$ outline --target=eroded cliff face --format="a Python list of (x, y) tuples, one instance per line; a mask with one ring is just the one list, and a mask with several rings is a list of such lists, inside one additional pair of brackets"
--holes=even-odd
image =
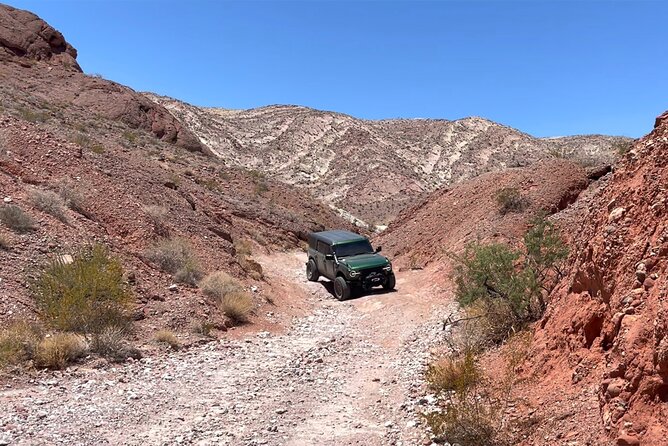
[(44, 101), (49, 108), (78, 107), (83, 113), (99, 115), (151, 133), (162, 140), (175, 144), (190, 151), (210, 153), (208, 149), (166, 109), (127, 87), (108, 80), (83, 74), (76, 60), (77, 50), (65, 40), (62, 34), (44, 21), (30, 12), (0, 4), (0, 76), (2, 80), (3, 97), (13, 104), (22, 99), (31, 104), (37, 99)]
[(584, 392), (586, 388), (595, 388), (599, 401), (602, 438), (609, 438), (619, 444), (662, 445), (668, 442), (668, 427), (665, 422), (668, 411), (668, 284), (666, 277), (668, 262), (668, 222), (666, 218), (668, 201), (668, 114), (664, 114), (657, 119), (654, 131), (636, 143), (616, 168), (607, 186), (599, 191), (574, 221), (579, 227), (568, 228), (572, 235), (570, 271), (552, 295), (550, 308), (536, 330), (533, 370), (539, 378), (539, 384), (547, 387), (570, 383), (565, 392)]

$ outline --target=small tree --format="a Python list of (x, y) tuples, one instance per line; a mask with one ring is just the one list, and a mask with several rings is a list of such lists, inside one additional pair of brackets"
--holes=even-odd
[(497, 342), (525, 323), (535, 320), (542, 316), (546, 306), (544, 296), (550, 293), (562, 275), (560, 265), (568, 254), (568, 249), (563, 243), (552, 223), (545, 220), (543, 215), (532, 220), (532, 226), (524, 236), (524, 249), (514, 249), (504, 244), (493, 244), (485, 245), (477, 243), (468, 245), (462, 255), (453, 256), (457, 263), (454, 269), (454, 279), (456, 286), (456, 298), (462, 307), (470, 307), (476, 318), (484, 318), (490, 335), (485, 337)]

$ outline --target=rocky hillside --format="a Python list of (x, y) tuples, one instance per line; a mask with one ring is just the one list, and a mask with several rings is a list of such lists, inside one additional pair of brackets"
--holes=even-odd
[[(574, 202), (591, 181), (603, 172), (596, 170), (586, 170), (578, 164), (567, 160), (545, 160), (528, 167), (521, 167), (486, 174), (431, 194), (419, 205), (402, 211), (386, 230), (377, 237), (377, 242), (396, 260), (397, 264), (405, 267), (424, 266), (433, 262), (449, 262), (448, 253), (458, 252), (468, 243), (476, 241), (485, 242), (512, 242), (521, 239), (531, 218), (539, 212), (553, 213)], [(512, 212), (502, 212), (496, 198), (499, 191), (505, 188), (517, 191), (521, 206)]]
[(208, 155), (204, 146), (165, 109), (123, 85), (83, 74), (76, 61), (76, 51), (57, 31), (31, 13), (0, 5), (0, 194), (0, 211), (12, 210), (11, 216), (0, 221), (0, 325), (17, 318), (35, 318), (36, 312), (27, 285), (47, 260), (72, 254), (81, 246), (97, 242), (106, 245), (122, 260), (136, 299), (133, 311), (141, 332), (164, 327), (188, 334), (193, 324), (207, 321), (225, 330), (223, 316), (198, 288), (183, 283), (170, 288), (175, 279), (155, 266), (144, 254), (147, 248), (166, 238), (186, 240), (203, 273), (223, 270), (255, 289), (256, 315), (263, 315), (259, 308), (273, 298), (274, 285), (262, 280), (257, 265), (245, 257), (271, 249), (297, 248), (309, 230), (347, 226), (332, 210), (311, 198), (309, 194), (241, 169), (226, 167), (221, 159)]
[(542, 396), (542, 404), (552, 404), (556, 395), (589, 400), (599, 415), (596, 429), (588, 436), (614, 440), (616, 445), (665, 445), (668, 432), (665, 422), (668, 412), (668, 305), (666, 300), (668, 257), (668, 228), (666, 217), (668, 200), (665, 189), (668, 178), (666, 163), (668, 155), (668, 112), (657, 119), (654, 130), (638, 142), (617, 167), (608, 185), (566, 220), (572, 233), (570, 271), (553, 294), (548, 312), (537, 328), (534, 345), (534, 364), (531, 370), (539, 385), (551, 391)]
[(200, 108), (169, 98), (147, 94), (153, 101), (164, 106), (198, 137), (202, 143), (223, 158), (228, 165), (261, 170), (283, 181), (309, 190), (332, 205), (372, 224), (385, 225), (403, 209), (415, 203), (417, 198), (442, 186), (456, 183), (487, 172), (529, 165), (539, 160), (557, 157), (572, 159), (586, 165), (609, 163), (617, 154), (618, 147), (628, 143), (629, 139), (596, 135), (564, 138), (540, 139), (481, 118), (467, 118), (454, 121), (425, 119), (366, 121), (342, 114), (294, 106), (272, 106), (249, 110), (230, 110), (214, 108)]

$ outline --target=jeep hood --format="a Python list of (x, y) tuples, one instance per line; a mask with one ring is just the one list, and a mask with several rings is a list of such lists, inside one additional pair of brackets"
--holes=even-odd
[(346, 257), (339, 260), (340, 262), (347, 265), (352, 269), (357, 270), (373, 268), (385, 266), (389, 264), (389, 262), (386, 257), (378, 254), (363, 254), (361, 255)]

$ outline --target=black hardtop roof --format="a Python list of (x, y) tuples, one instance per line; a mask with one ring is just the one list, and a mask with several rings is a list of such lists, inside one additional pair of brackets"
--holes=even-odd
[(349, 231), (343, 230), (328, 230), (330, 231), (315, 232), (310, 234), (314, 239), (319, 240), (332, 245), (362, 240), (366, 240), (366, 237)]

